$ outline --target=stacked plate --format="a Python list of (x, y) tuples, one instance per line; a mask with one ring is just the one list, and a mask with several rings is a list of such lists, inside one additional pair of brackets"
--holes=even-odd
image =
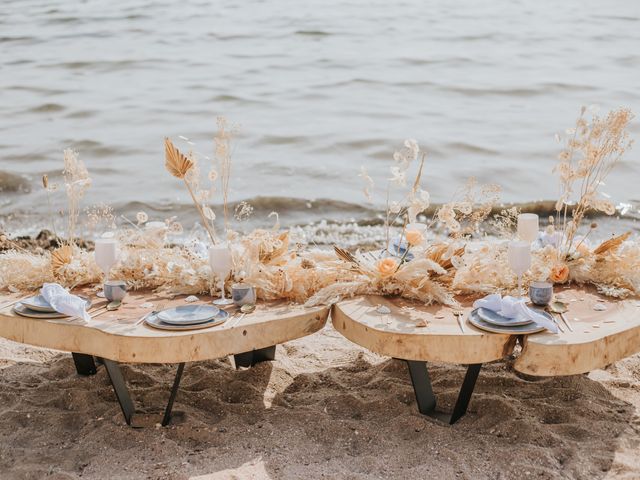
[[(492, 310), (481, 308), (477, 308), (470, 313), (469, 320), (470, 323), (480, 329), (494, 333), (513, 334), (519, 335), (537, 333), (546, 329), (536, 324), (530, 319), (517, 317), (513, 318), (505, 317)], [(554, 321), (550, 314), (539, 309), (537, 312), (547, 317), (550, 321)]]
[[(37, 295), (25, 299), (18, 303), (13, 308), (13, 312), (21, 316), (39, 319), (51, 319), (68, 318), (68, 315), (57, 312), (41, 295)], [(79, 296), (86, 301), (87, 309), (91, 306), (91, 300), (83, 296)]]
[(145, 319), (145, 323), (152, 327), (165, 330), (189, 330), (206, 328), (221, 324), (225, 322), (229, 316), (227, 312), (211, 305), (184, 305), (149, 314)]

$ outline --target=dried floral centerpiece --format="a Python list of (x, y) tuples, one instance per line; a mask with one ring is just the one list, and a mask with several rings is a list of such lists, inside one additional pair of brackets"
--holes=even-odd
[(629, 241), (631, 233), (627, 232), (595, 246), (590, 245), (589, 237), (597, 227), (597, 223), (591, 222), (585, 234), (579, 236), (579, 230), (589, 210), (601, 212), (607, 215), (615, 215), (616, 208), (609, 196), (601, 190), (608, 176), (632, 144), (627, 128), (634, 115), (627, 109), (620, 109), (609, 112), (604, 118), (594, 114), (590, 123), (585, 118), (586, 109), (582, 108), (575, 127), (566, 131), (565, 147), (559, 155), (559, 161), (554, 170), (560, 180), (561, 194), (556, 204), (556, 215), (550, 219), (549, 226), (543, 237), (544, 246), (538, 253), (538, 275), (545, 276), (554, 283), (592, 283), (603, 293), (613, 296), (623, 296), (640, 291), (640, 260), (638, 243)]
[[(385, 244), (383, 250), (351, 253), (337, 246), (333, 247), (338, 258), (331, 263), (325, 263), (324, 267), (336, 281), (319, 290), (306, 304), (311, 305), (334, 302), (342, 298), (362, 294), (396, 295), (421, 301), (426, 304), (437, 303), (453, 305), (457, 303), (448, 287), (449, 280), (454, 267), (453, 258), (464, 251), (464, 247), (455, 246), (457, 239), (430, 244), (427, 238), (430, 224), (418, 221), (418, 216), (430, 206), (430, 194), (420, 186), (426, 157), (415, 140), (406, 140), (402, 149), (395, 151), (390, 169), (391, 177), (386, 181)], [(391, 185), (406, 187), (410, 167), (417, 162), (417, 172), (409, 189), (399, 200), (391, 201)], [(376, 184), (363, 167), (360, 174), (365, 183), (364, 194), (370, 202)], [(399, 235), (392, 239), (393, 225), (400, 225)], [(451, 220), (456, 223), (456, 213)]]

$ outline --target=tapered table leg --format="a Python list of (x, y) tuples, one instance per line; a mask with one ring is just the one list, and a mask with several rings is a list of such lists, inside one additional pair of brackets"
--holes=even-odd
[[(131, 425), (133, 417), (135, 413), (135, 406), (127, 388), (123, 375), (118, 363), (107, 359), (101, 359), (106, 369), (114, 390), (115, 394), (123, 413), (127, 425)], [(168, 425), (171, 420), (171, 414), (182, 376), (184, 371), (185, 363), (180, 363), (178, 367), (171, 391), (168, 403), (165, 409), (162, 424), (164, 426)]]
[(482, 364), (475, 364), (469, 365), (453, 411), (450, 415), (435, 411), (436, 405), (436, 398), (433, 391), (428, 371), (426, 362), (406, 360), (420, 413), (432, 417), (450, 424), (454, 424), (466, 413)]

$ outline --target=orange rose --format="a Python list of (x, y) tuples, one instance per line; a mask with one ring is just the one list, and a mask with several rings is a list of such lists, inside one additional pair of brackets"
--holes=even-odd
[(420, 245), (423, 242), (424, 238), (421, 232), (417, 230), (407, 230), (405, 234), (406, 239), (409, 245), (412, 246)]
[(394, 259), (389, 257), (379, 260), (377, 264), (377, 268), (382, 277), (386, 277), (390, 276), (394, 274), (398, 268), (398, 262)]
[(549, 276), (549, 280), (554, 283), (564, 283), (568, 280), (569, 276), (569, 269), (566, 264), (558, 263), (553, 266)]

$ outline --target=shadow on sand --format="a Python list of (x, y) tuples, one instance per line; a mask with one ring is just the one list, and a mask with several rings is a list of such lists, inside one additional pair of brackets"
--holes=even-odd
[[(145, 414), (147, 428), (126, 428), (103, 367), (93, 378), (76, 376), (70, 356), (64, 354), (45, 365), (19, 364), (0, 370), (0, 470), (5, 478), (172, 478), (269, 478), (425, 478), (436, 475), (440, 478), (604, 478), (611, 470), (620, 437), (626, 434), (637, 438), (640, 427), (633, 406), (611, 395), (606, 388), (584, 375), (529, 381), (516, 377), (505, 363), (489, 364), (481, 373), (467, 416), (451, 427), (418, 414), (406, 365), (393, 359), (372, 364), (363, 353), (349, 363), (310, 373), (295, 374), (297, 358), (287, 356), (287, 347), (278, 346), (277, 361), (259, 364), (251, 369), (236, 371), (227, 359), (187, 364), (174, 409), (174, 420), (167, 429), (156, 426), (167, 399), (176, 367), (171, 365), (127, 365), (122, 368), (139, 411), (154, 410), (159, 414)], [(430, 365), (433, 383), (441, 410), (451, 410), (464, 374), (464, 368)]]

